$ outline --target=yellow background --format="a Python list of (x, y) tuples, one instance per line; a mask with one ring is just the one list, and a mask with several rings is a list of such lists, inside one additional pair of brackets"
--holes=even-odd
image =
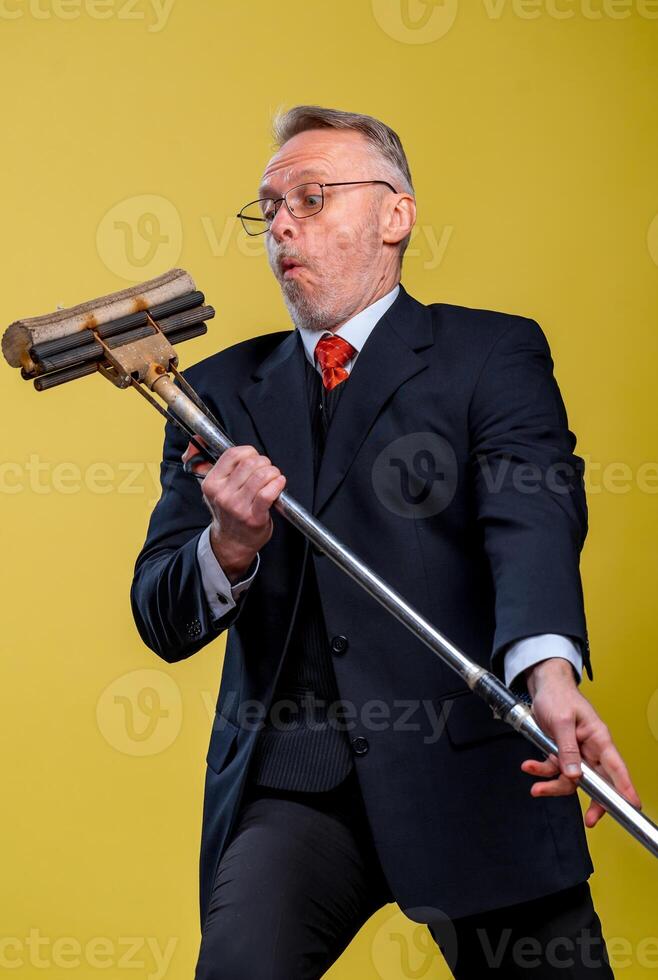
[[(589, 463), (590, 531), (582, 564), (596, 683), (583, 687), (608, 722), (630, 767), (648, 813), (658, 819), (658, 700), (656, 582), (658, 429), (656, 423), (658, 232), (657, 156), (658, 3), (638, 0), (460, 0), (426, 6), (421, 0), (340, 0), (314, 3), (178, 0), (160, 13), (146, 0), (1, 0), (0, 31), (3, 321), (50, 311), (141, 281), (178, 263), (189, 270), (218, 312), (207, 336), (180, 348), (183, 367), (233, 342), (290, 324), (259, 244), (245, 241), (232, 216), (253, 194), (270, 151), (269, 121), (274, 108), (306, 101), (375, 114), (399, 131), (410, 160), (419, 206), (418, 231), (405, 261), (403, 283), (416, 298), (503, 310), (537, 318), (548, 336), (578, 449)], [(16, 977), (158, 976), (149, 942), (172, 952), (166, 978), (191, 978), (198, 945), (197, 872), (205, 751), (219, 679), (223, 641), (172, 667), (141, 646), (127, 601), (133, 567), (158, 490), (154, 479), (161, 448), (162, 420), (129, 392), (119, 393), (97, 376), (39, 395), (2, 362), (2, 732), (2, 935), (13, 941), (2, 950)], [(608, 817), (588, 836), (597, 870), (591, 883), (619, 977), (653, 977), (658, 963), (656, 862)], [(393, 905), (371, 919), (329, 975), (333, 978), (445, 978), (447, 971)]]

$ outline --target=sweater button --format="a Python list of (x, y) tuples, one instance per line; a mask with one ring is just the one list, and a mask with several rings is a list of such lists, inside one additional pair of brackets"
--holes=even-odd
[(352, 747), (355, 754), (360, 756), (364, 755), (368, 752), (369, 748), (369, 744), (366, 738), (362, 736), (357, 736), (351, 740), (352, 742)]
[(335, 635), (331, 641), (331, 652), (337, 655), (343, 654), (348, 649), (348, 640), (346, 636), (342, 635)]

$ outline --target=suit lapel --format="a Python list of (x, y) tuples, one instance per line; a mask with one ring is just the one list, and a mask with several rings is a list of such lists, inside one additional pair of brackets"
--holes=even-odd
[(305, 508), (319, 514), (344, 479), (354, 458), (378, 415), (399, 387), (427, 367), (427, 361), (416, 353), (434, 343), (430, 310), (412, 298), (401, 285), (397, 299), (372, 330), (355, 363), (332, 418), (319, 471), (314, 501), (313, 456), (303, 346), (298, 332), (294, 330), (270, 353), (253, 374), (254, 382), (243, 390), (240, 396), (253, 421), (268, 455), (287, 477), (286, 490)]
[(300, 335), (294, 329), (258, 367), (253, 376), (256, 380), (239, 394), (260, 436), (267, 455), (286, 477), (286, 491), (308, 510), (312, 508), (314, 479), (313, 468), (313, 452), (303, 348)]

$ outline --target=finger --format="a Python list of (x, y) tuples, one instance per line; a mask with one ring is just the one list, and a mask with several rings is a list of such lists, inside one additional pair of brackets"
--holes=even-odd
[(535, 771), (542, 772), (546, 771), (547, 775), (551, 776), (560, 771), (560, 766), (558, 762), (557, 757), (554, 752), (549, 752), (545, 759), (527, 759), (521, 763), (521, 768), (528, 772), (533, 772)]
[(251, 458), (257, 458), (259, 454), (255, 447), (248, 445), (241, 445), (231, 447), (223, 453), (215, 465), (213, 477), (224, 480), (229, 480), (232, 475), (239, 466), (247, 460)]
[(531, 795), (535, 797), (549, 797), (571, 795), (577, 791), (577, 785), (573, 780), (562, 773), (555, 779), (549, 780), (533, 784), (530, 789)]
[(273, 467), (269, 458), (255, 452), (252, 454), (248, 454), (239, 460), (236, 466), (227, 474), (223, 488), (226, 494), (233, 495), (244, 492), (247, 488), (247, 483), (257, 471), (266, 468)]
[(579, 779), (582, 773), (581, 766), (581, 760), (578, 741), (576, 733), (576, 725), (575, 712), (570, 712), (554, 719), (552, 725), (553, 733), (558, 749), (558, 760), (561, 772), (567, 777), (575, 781)]
[[(607, 811), (603, 805), (592, 799), (585, 814), (585, 825), (589, 828), (594, 827), (605, 814)], [(592, 758), (586, 759), (588, 766), (599, 775), (603, 775), (603, 771), (599, 762)]]
[(605, 815), (606, 811), (602, 805), (595, 801), (591, 801), (585, 815), (585, 823), (588, 828), (593, 828), (604, 815)]
[[(185, 472), (203, 479), (210, 469), (212, 469), (213, 464), (202, 455), (194, 444), (190, 442), (181, 458)], [(199, 437), (195, 437), (203, 444), (205, 445), (204, 441)]]
[[(592, 799), (589, 804), (584, 818), (586, 827), (590, 828), (594, 827), (605, 814), (606, 810), (603, 805)], [(597, 762), (593, 761), (588, 763), (593, 770), (602, 776), (601, 766)]]
[(260, 523), (264, 522), (274, 501), (278, 498), (284, 487), (286, 482), (286, 477), (281, 474), (270, 480), (257, 492), (254, 498), (252, 506), (252, 512), (254, 516)]
[(641, 808), (641, 800), (631, 780), (629, 772), (619, 752), (610, 738), (602, 750), (600, 755), (599, 772), (611, 782), (617, 791), (636, 807)]
[(200, 480), (203, 480), (207, 474), (212, 468), (212, 464), (203, 456), (199, 452), (197, 454), (185, 460), (183, 464), (183, 468), (186, 473), (195, 477)]
[[(199, 453), (198, 449), (192, 442), (188, 442), (186, 449), (181, 458), (183, 462), (187, 461), (190, 457)], [(205, 446), (206, 444), (203, 438), (195, 434), (194, 439), (202, 445)]]
[(530, 775), (540, 777), (547, 777), (554, 776), (559, 773), (559, 766), (555, 760), (547, 760), (541, 761), (533, 759), (529, 759), (524, 761), (521, 765), (521, 769)]
[[(258, 463), (252, 467), (246, 480), (240, 490), (243, 504), (251, 510), (255, 497), (261, 490), (265, 486), (274, 479), (282, 475), (280, 469), (267, 461), (262, 464)], [(259, 459), (265, 460), (264, 456)]]

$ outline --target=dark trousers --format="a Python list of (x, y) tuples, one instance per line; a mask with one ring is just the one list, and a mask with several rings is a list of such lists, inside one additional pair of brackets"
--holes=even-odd
[[(230, 842), (219, 864), (203, 932), (195, 980), (316, 980), (324, 975), (370, 916), (385, 904), (394, 901), (375, 852), (354, 771), (342, 785), (328, 792), (305, 793), (248, 786)], [(476, 980), (494, 974), (503, 980), (581, 980), (609, 980), (614, 976), (609, 966), (600, 923), (586, 882), (534, 901), (460, 919), (431, 922), (427, 926), (457, 980)]]

